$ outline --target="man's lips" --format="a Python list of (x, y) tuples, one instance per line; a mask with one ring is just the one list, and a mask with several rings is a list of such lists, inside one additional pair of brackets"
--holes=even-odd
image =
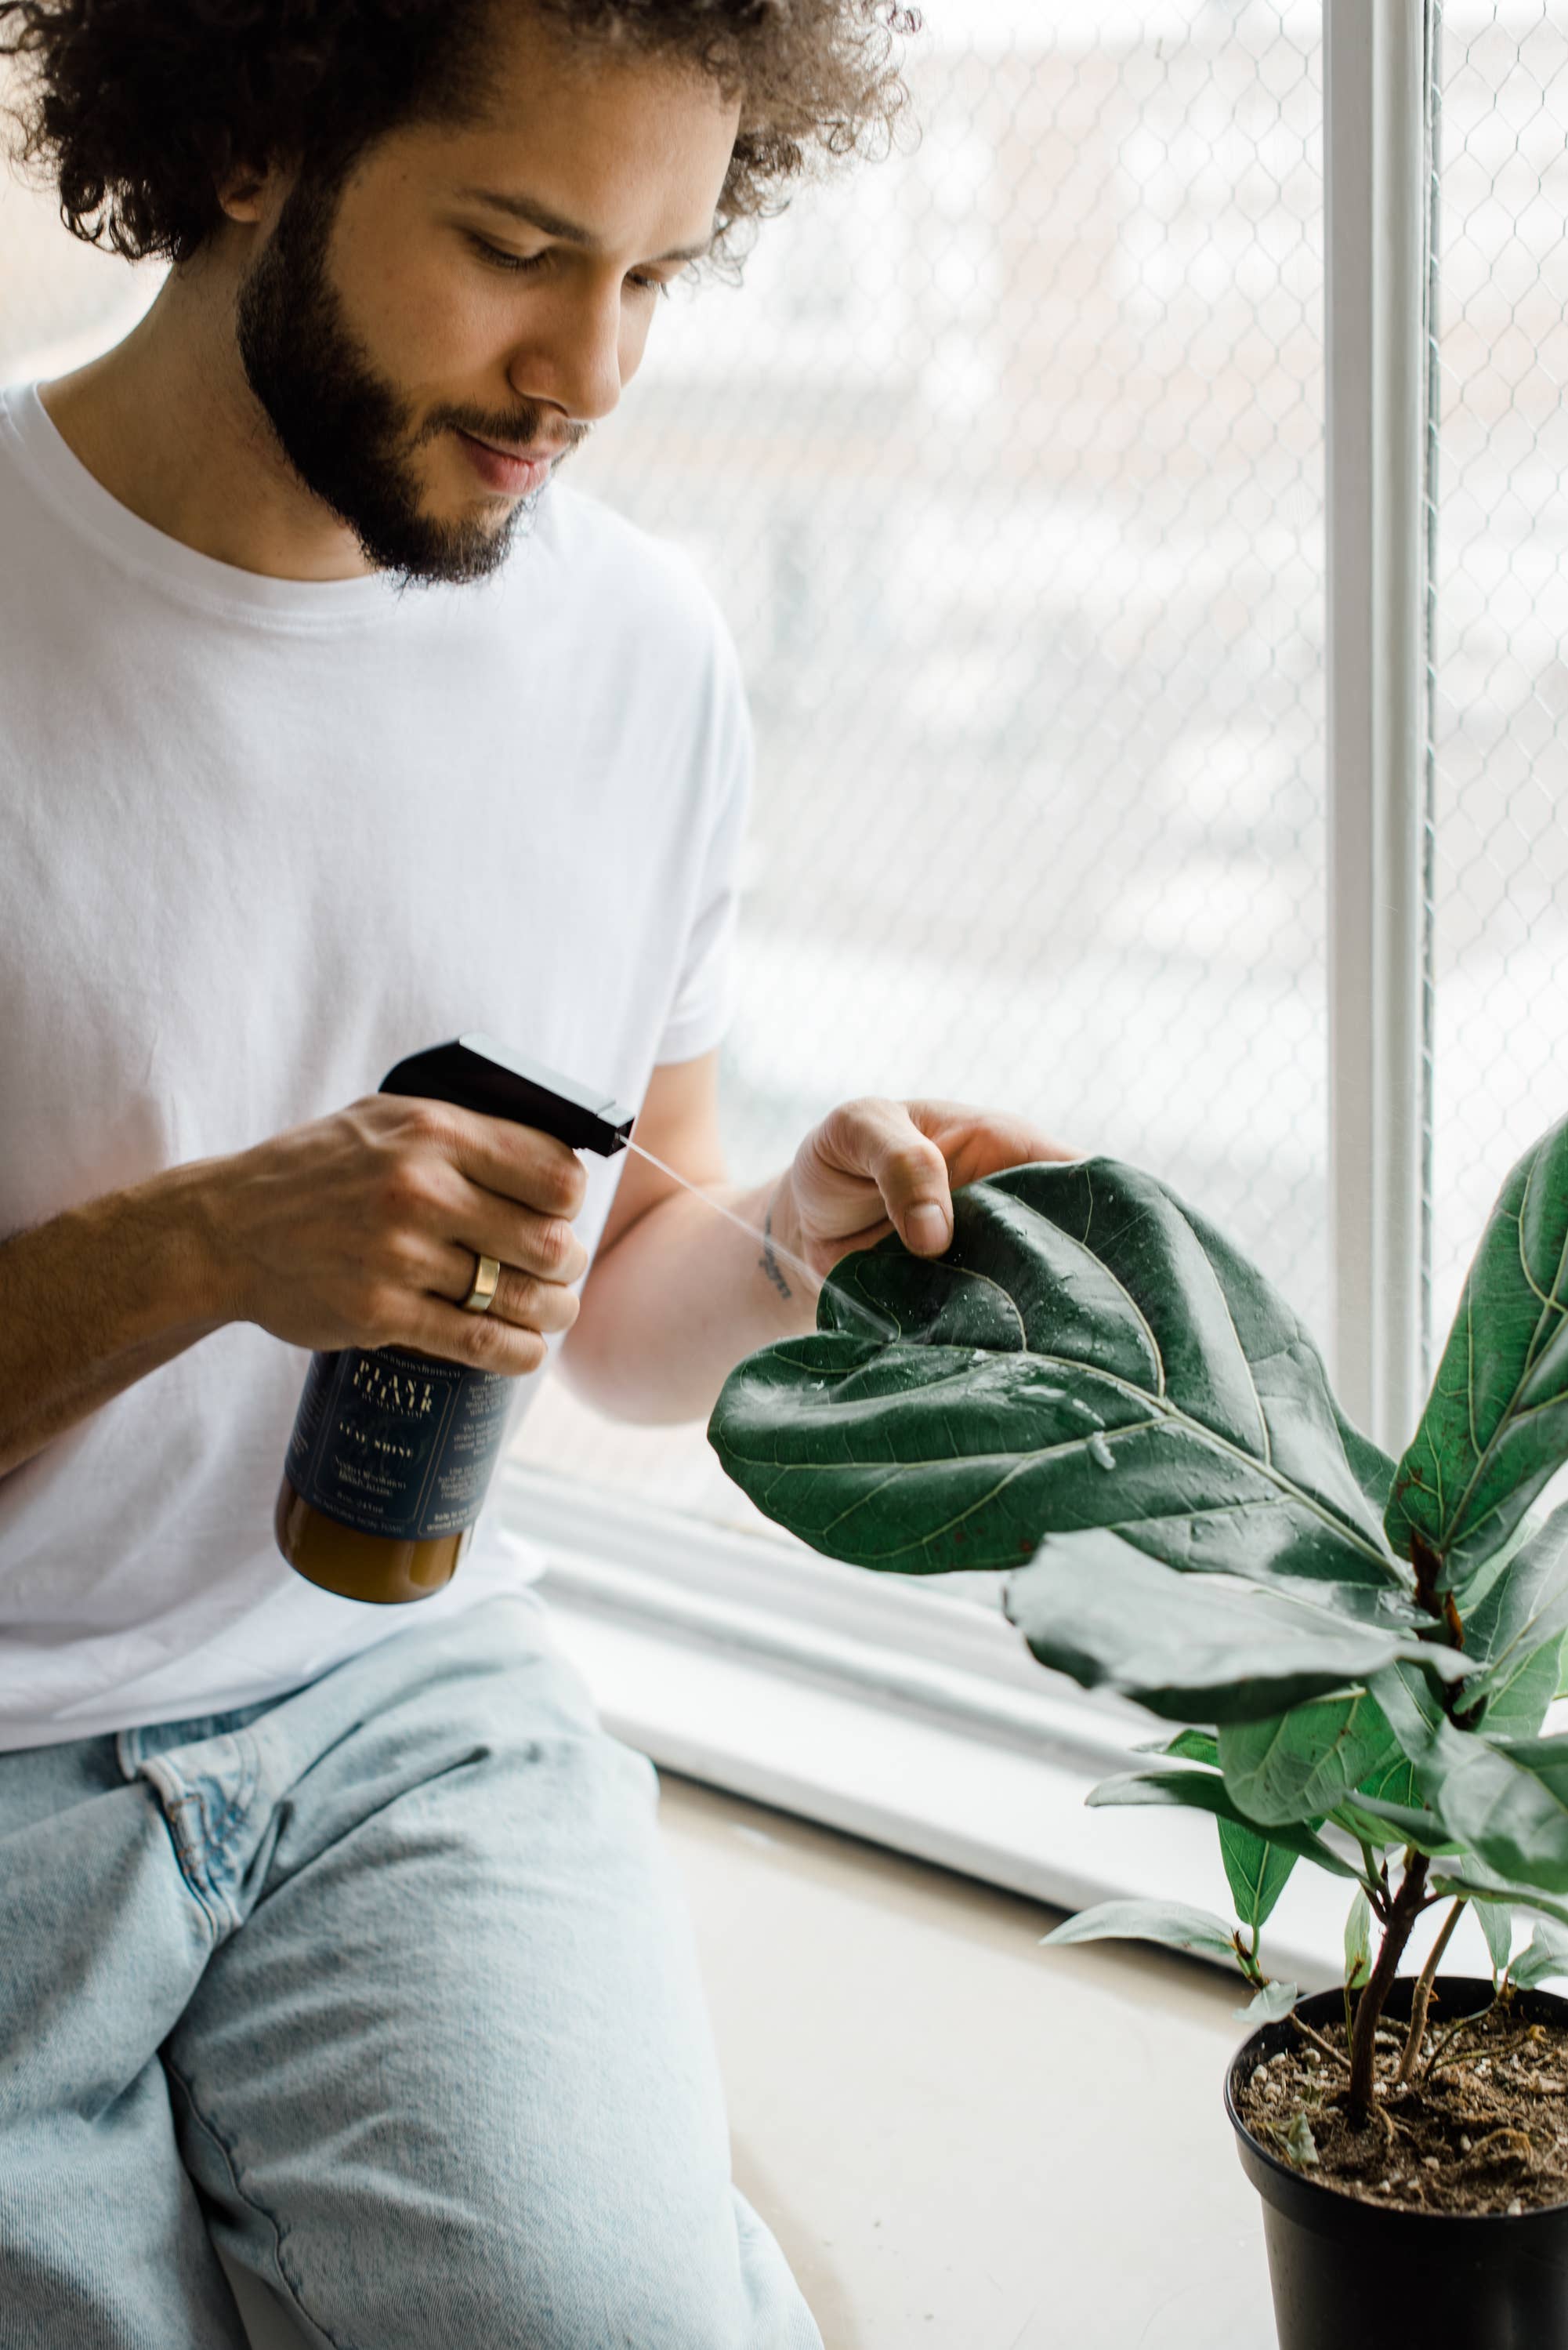
[(506, 496), (531, 495), (545, 485), (553, 465), (566, 453), (566, 444), (518, 450), (455, 428), (465, 454), (487, 487)]

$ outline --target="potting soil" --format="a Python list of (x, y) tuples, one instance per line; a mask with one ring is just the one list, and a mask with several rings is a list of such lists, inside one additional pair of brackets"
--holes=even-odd
[(1392, 2208), (1431, 2212), (1502, 2213), (1568, 2201), (1568, 2032), (1523, 2019), (1504, 2002), (1459, 2022), (1445, 2022), (1435, 1997), (1419, 2061), (1408, 2085), (1396, 2084), (1405, 2033), (1396, 2025), (1377, 2033), (1377, 2075), (1372, 2116), (1365, 2128), (1353, 2130), (1344, 2111), (1349, 2064), (1343, 2024), (1327, 2027), (1254, 2067), (1239, 2094), (1241, 2119), (1263, 2147), (1323, 2184)]

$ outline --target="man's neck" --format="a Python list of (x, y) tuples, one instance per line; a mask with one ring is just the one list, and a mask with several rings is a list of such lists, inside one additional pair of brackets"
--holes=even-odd
[(369, 567), (350, 532), (298, 481), (245, 379), (234, 334), (234, 276), (216, 256), (172, 271), (147, 315), (125, 339), (105, 355), (42, 389), (44, 408), (75, 456), (109, 494), (144, 522), (205, 556), (247, 571), (286, 579), (324, 580), (364, 576)]

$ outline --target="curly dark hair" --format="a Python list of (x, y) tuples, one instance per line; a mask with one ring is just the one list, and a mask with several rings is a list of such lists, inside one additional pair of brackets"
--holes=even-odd
[(907, 100), (897, 48), (919, 26), (919, 12), (899, 0), (0, 0), (0, 56), (23, 61), (20, 160), (45, 166), (58, 188), (62, 219), (77, 236), (129, 256), (188, 260), (221, 218), (214, 188), (234, 170), (287, 160), (329, 182), (379, 135), (408, 122), (463, 117), (482, 108), (483, 34), (497, 6), (528, 6), (575, 38), (687, 59), (742, 102), (739, 135), (720, 204), (713, 259), (733, 269), (744, 225), (783, 208), (791, 183), (820, 161), (869, 151), (887, 138)]

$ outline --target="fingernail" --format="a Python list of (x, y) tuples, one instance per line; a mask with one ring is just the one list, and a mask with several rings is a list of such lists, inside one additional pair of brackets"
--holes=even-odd
[(948, 1225), (942, 1211), (933, 1204), (925, 1204), (912, 1210), (908, 1220), (908, 1233), (909, 1244), (918, 1251), (940, 1252), (948, 1243)]

